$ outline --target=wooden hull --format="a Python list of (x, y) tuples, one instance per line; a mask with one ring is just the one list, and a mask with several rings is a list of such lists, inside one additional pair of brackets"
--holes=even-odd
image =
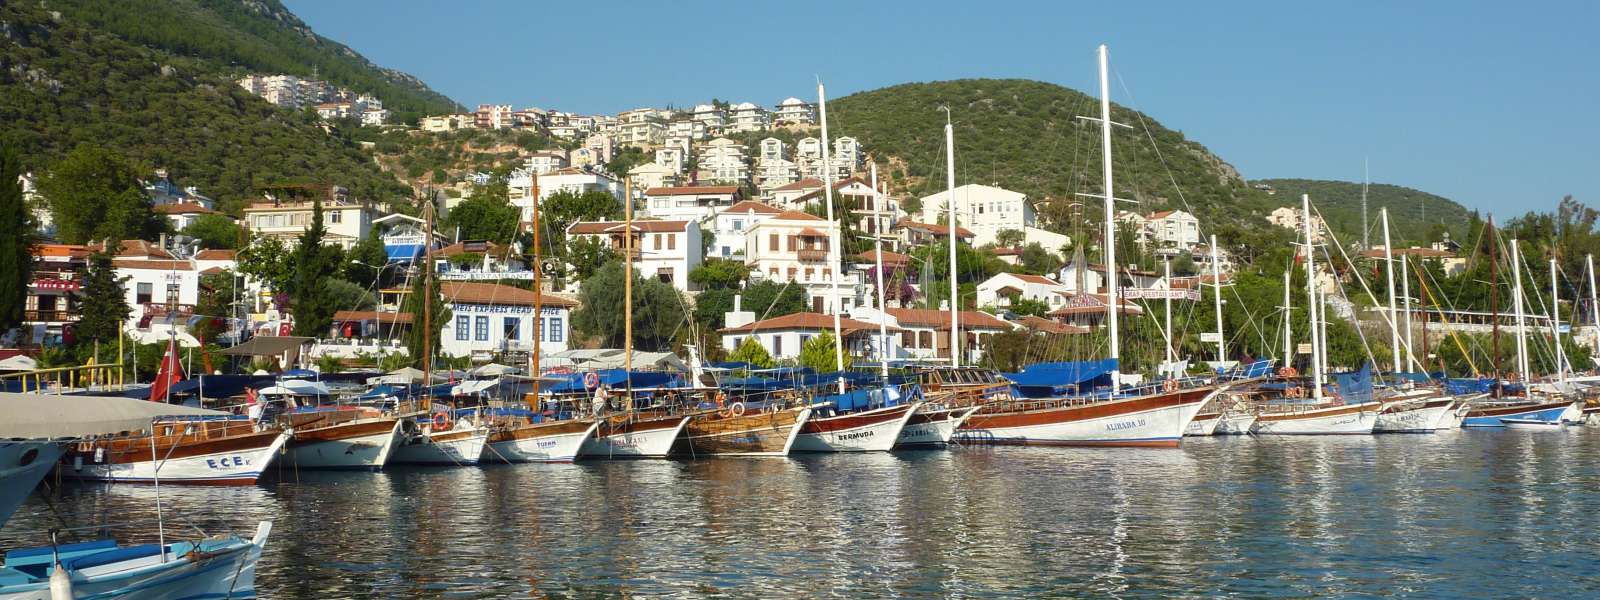
[(584, 443), (592, 437), (599, 423), (587, 417), (567, 420), (529, 424), (521, 424), (503, 427), (490, 434), (488, 458), (493, 461), (514, 463), (537, 462), (573, 462), (579, 455)]
[(1559, 421), (1574, 407), (1574, 403), (1562, 400), (1560, 401), (1508, 403), (1498, 403), (1475, 406), (1464, 418), (1461, 426), (1466, 428), (1505, 427), (1504, 419), (1513, 419)]
[(466, 425), (443, 431), (416, 431), (407, 436), (399, 446), (395, 448), (389, 460), (390, 464), (408, 464), (458, 466), (477, 465), (485, 453), (485, 449), (490, 432), (489, 427)]
[(922, 403), (911, 403), (902, 405), (821, 418), (814, 413), (804, 424), (794, 442), (792, 452), (851, 452), (888, 451), (894, 447), (902, 431)]
[(402, 442), (404, 419), (393, 417), (378, 417), (350, 421), (307, 430), (296, 430), (295, 438), (288, 446), (287, 461), (297, 469), (366, 469), (374, 470), (383, 468), (396, 447)]
[(942, 446), (948, 444), (954, 436), (959, 426), (979, 410), (978, 406), (947, 408), (943, 407), (931, 408), (925, 403), (910, 418), (898, 437), (895, 448), (904, 448), (931, 446)]
[(634, 416), (630, 419), (624, 415), (613, 416), (602, 420), (592, 436), (584, 441), (578, 457), (615, 459), (626, 458), (663, 458), (668, 457), (692, 416), (681, 414), (660, 415)]
[(1382, 406), (1377, 401), (1353, 405), (1318, 406), (1295, 407), (1291, 409), (1273, 410), (1265, 409), (1258, 414), (1252, 428), (1252, 433), (1258, 435), (1334, 435), (1371, 434)]
[(688, 423), (685, 434), (688, 453), (693, 456), (787, 456), (804, 424), (812, 414), (812, 407), (805, 407), (733, 416), (724, 416), (713, 413), (696, 414)]
[(1038, 445), (1151, 447), (1177, 447), (1189, 424), (1204, 404), (1219, 392), (1221, 388), (1203, 387), (1124, 399), (1073, 402), (1055, 401), (1022, 403), (1008, 402), (984, 407), (962, 425), (956, 439), (963, 442), (974, 443)]
[(182, 485), (253, 485), (275, 459), (291, 437), (291, 432), (279, 430), (232, 434), (206, 439), (179, 434), (161, 435), (164, 426), (158, 425), (155, 448), (151, 450), (151, 437), (142, 435), (81, 443), (62, 470), (63, 476), (86, 481), (175, 484)]
[(1446, 396), (1402, 403), (1385, 409), (1378, 415), (1373, 431), (1375, 433), (1431, 433), (1440, 429), (1448, 428), (1454, 424), (1454, 416), (1457, 403), (1453, 397)]

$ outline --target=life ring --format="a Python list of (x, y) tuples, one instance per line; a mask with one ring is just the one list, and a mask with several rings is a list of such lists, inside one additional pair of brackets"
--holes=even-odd
[(731, 416), (735, 417), (744, 416), (746, 409), (744, 402), (735, 402), (729, 407), (728, 411)]
[(1278, 376), (1281, 378), (1294, 378), (1299, 376), (1298, 371), (1292, 367), (1286, 366), (1278, 370)]
[(583, 379), (584, 384), (587, 389), (593, 389), (598, 387), (600, 382), (599, 374), (596, 372), (591, 371), (584, 374)]
[(726, 406), (726, 393), (718, 391), (714, 396), (714, 403), (718, 408), (722, 408)]
[(1288, 393), (1287, 395), (1291, 398), (1299, 398), (1303, 397), (1304, 393), (1303, 388), (1297, 387), (1288, 388)]
[(449, 431), (451, 423), (448, 414), (443, 412), (435, 414), (432, 421), (433, 429), (436, 431)]
[(1168, 379), (1163, 382), (1162, 388), (1166, 392), (1176, 392), (1179, 388), (1179, 382), (1175, 379)]

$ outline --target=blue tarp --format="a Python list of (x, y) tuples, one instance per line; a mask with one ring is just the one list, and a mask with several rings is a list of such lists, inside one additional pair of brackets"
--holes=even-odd
[[(684, 387), (686, 385), (681, 374), (664, 372), (634, 371), (631, 376), (631, 387), (639, 388)], [(560, 379), (560, 382), (548, 382), (541, 385), (541, 391), (556, 394), (582, 393), (592, 391), (584, 385), (584, 372), (559, 375), (546, 375), (546, 379)], [(601, 384), (610, 388), (628, 387), (630, 378), (624, 369), (606, 369), (596, 371)]]
[(1372, 368), (1371, 364), (1365, 364), (1361, 370), (1354, 372), (1332, 374), (1332, 381), (1336, 385), (1345, 404), (1357, 404), (1373, 401), (1373, 389)]
[(1002, 374), (1012, 381), (1020, 394), (1027, 397), (1049, 397), (1088, 392), (1094, 388), (1111, 385), (1111, 372), (1117, 368), (1118, 362), (1115, 358), (1092, 361), (1037, 363), (1026, 366), (1021, 372)]
[(1447, 392), (1454, 395), (1466, 395), (1489, 392), (1493, 388), (1494, 380), (1481, 378), (1452, 378), (1445, 380), (1444, 387)]
[(423, 251), (423, 245), (419, 244), (399, 244), (385, 246), (388, 261), (392, 263), (395, 262), (402, 262), (409, 263), (414, 261)]
[(708, 365), (709, 368), (718, 369), (741, 370), (750, 370), (756, 368), (751, 363), (745, 362), (715, 362)]

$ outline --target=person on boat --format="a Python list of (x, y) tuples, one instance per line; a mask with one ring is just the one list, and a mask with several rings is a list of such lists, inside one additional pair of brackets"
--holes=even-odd
[(606, 386), (603, 384), (597, 387), (592, 403), (592, 412), (594, 416), (600, 416), (606, 410), (608, 402), (608, 394)]

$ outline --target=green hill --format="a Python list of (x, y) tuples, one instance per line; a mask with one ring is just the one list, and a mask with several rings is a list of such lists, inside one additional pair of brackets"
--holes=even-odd
[[(326, 131), (312, 113), (277, 108), (241, 89), (234, 81), (243, 73), (247, 47), (280, 61), (266, 70), (282, 71), (304, 53), (272, 54), (271, 49), (295, 45), (269, 34), (268, 23), (289, 32), (298, 24), (275, 2), (245, 4), (195, 1), (112, 3), (54, 0), (44, 5), (37, 2), (0, 4), (0, 124), (0, 142), (19, 148), (29, 169), (43, 170), (79, 143), (99, 144), (131, 157), (146, 169), (167, 167), (179, 184), (197, 186), (232, 210), (257, 197), (261, 184), (290, 181), (335, 183), (347, 186), (360, 197), (384, 200), (407, 197), (411, 190), (375, 165), (370, 155), (338, 130)], [(166, 47), (154, 40), (186, 29), (195, 33), (195, 45)], [(359, 81), (335, 79), (335, 69), (312, 62), (303, 71), (317, 68), (336, 84), (358, 86)], [(321, 48), (324, 55), (346, 54), (346, 62), (365, 60), (334, 43)], [(418, 106), (427, 106), (425, 86), (409, 92)], [(377, 78), (388, 72), (351, 67), (350, 72)], [(221, 50), (237, 34), (237, 52)], [(244, 6), (266, 11), (246, 19)], [(412, 101), (399, 92), (392, 100), (399, 105)], [(430, 105), (445, 109), (453, 104), (443, 99)], [(245, 39), (276, 40), (248, 45)], [(303, 35), (299, 45), (315, 48)], [(253, 31), (253, 38), (238, 31)]]
[[(1462, 242), (1471, 211), (1450, 199), (1407, 187), (1385, 184), (1369, 184), (1368, 189), (1368, 216), (1371, 244), (1382, 244), (1382, 234), (1378, 209), (1387, 207), (1390, 213), (1391, 235), (1398, 247), (1402, 241), (1418, 245), (1437, 240), (1442, 232), (1449, 232), (1452, 237)], [(1302, 194), (1309, 194), (1323, 216), (1345, 243), (1360, 241), (1362, 184), (1354, 182), (1296, 179), (1263, 179), (1250, 182), (1272, 186), (1280, 202), (1297, 206)]]

